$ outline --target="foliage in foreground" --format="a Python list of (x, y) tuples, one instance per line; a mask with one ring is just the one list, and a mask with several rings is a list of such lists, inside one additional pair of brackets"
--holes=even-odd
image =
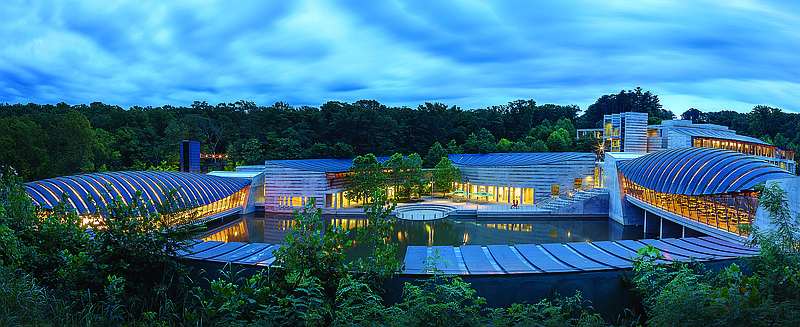
[(696, 263), (674, 263), (670, 265), (658, 264), (655, 260), (665, 258), (652, 246), (640, 249), (634, 268), (635, 275), (634, 280), (635, 289), (641, 293), (648, 318), (647, 323), (652, 326), (795, 326), (800, 325), (800, 290), (797, 218), (792, 219), (787, 205), (786, 192), (773, 183), (759, 188), (759, 202), (768, 211), (773, 228), (765, 233), (749, 226), (752, 237), (752, 245), (761, 247), (759, 256), (752, 258), (749, 265), (754, 272), (750, 276), (746, 275), (738, 265), (733, 264), (717, 274), (705, 271), (704, 266)]
[[(4, 281), (1, 302), (13, 304), (3, 306), (6, 325), (30, 323), (41, 325), (48, 321), (57, 326), (101, 324), (110, 325), (125, 322), (161, 321), (166, 323), (183, 320), (182, 304), (186, 299), (187, 281), (183, 269), (174, 259), (175, 254), (199, 233), (201, 226), (180, 223), (192, 219), (179, 204), (176, 190), (167, 191), (162, 204), (156, 205), (142, 201), (141, 194), (136, 194), (130, 205), (110, 195), (105, 200), (105, 208), (92, 214), (93, 221), (88, 226), (70, 207), (64, 198), (50, 213), (34, 206), (26, 194), (22, 181), (13, 171), (5, 169), (0, 172), (0, 242), (8, 246), (0, 247), (0, 273)], [(86, 233), (87, 227), (92, 227), (92, 234)], [(25, 307), (27, 311), (16, 310), (15, 307)], [(8, 298), (15, 294), (19, 294), (18, 298)]]
[[(373, 204), (364, 208), (370, 218), (366, 229), (359, 231), (358, 241), (373, 246), (372, 256), (356, 262), (344, 262), (344, 251), (352, 244), (345, 230), (324, 224), (312, 203), (297, 213), (294, 226), (276, 257), (281, 267), (250, 274), (227, 267), (204, 288), (192, 282), (170, 256), (194, 232), (168, 228), (177, 219), (175, 202), (170, 201), (154, 215), (144, 211), (144, 204), (135, 201), (130, 207), (114, 199), (106, 199), (113, 213), (97, 213), (107, 228), (96, 228), (94, 239), (87, 236), (77, 216), (62, 204), (49, 215), (38, 211), (29, 201), (17, 176), (5, 171), (0, 190), (0, 238), (5, 246), (0, 249), (0, 326), (437, 326), (598, 326), (609, 325), (591, 311), (580, 294), (532, 304), (513, 304), (507, 308), (488, 308), (470, 284), (456, 276), (444, 276), (435, 271), (441, 259), (434, 255), (427, 262), (433, 277), (405, 284), (401, 302), (387, 307), (381, 282), (402, 268), (393, 259), (397, 248), (388, 241), (392, 222), (389, 216), (393, 208), (381, 191), (372, 195)], [(634, 268), (633, 286), (642, 296), (648, 326), (791, 326), (800, 324), (797, 219), (790, 216), (783, 191), (773, 184), (761, 189), (760, 202), (768, 209), (774, 229), (765, 233), (752, 229), (754, 245), (761, 246), (761, 255), (748, 264), (754, 273), (748, 275), (736, 264), (714, 274), (698, 263), (659, 264), (655, 259), (664, 258), (652, 247), (641, 249)], [(134, 219), (138, 214), (150, 219)]]

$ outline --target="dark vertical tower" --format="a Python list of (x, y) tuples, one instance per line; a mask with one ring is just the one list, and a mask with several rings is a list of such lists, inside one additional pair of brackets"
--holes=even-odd
[(180, 171), (186, 172), (201, 173), (200, 164), (200, 143), (196, 141), (183, 140), (180, 144), (180, 152), (181, 160)]

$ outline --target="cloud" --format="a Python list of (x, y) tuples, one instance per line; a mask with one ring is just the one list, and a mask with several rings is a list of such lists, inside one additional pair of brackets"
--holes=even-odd
[(98, 101), (124, 106), (188, 105), (197, 100), (213, 103), (246, 100), (266, 105), (280, 100), (295, 105), (318, 105), (331, 100), (350, 101), (373, 98), (387, 105), (416, 107), (420, 103), (438, 101), (464, 108), (480, 108), (532, 97), (540, 103), (577, 104), (584, 109), (601, 95), (641, 87), (659, 95), (666, 108), (679, 112), (692, 107), (721, 108), (748, 111), (755, 104), (769, 104), (794, 112), (800, 111), (796, 88), (800, 81), (800, 69), (795, 62), (800, 49), (800, 6), (790, 2), (705, 0), (692, 2), (650, 0), (597, 2), (588, 0), (483, 2), (460, 0), (437, 1), (233, 1), (120, 1), (11, 1), (0, 15), (0, 102), (83, 103)]

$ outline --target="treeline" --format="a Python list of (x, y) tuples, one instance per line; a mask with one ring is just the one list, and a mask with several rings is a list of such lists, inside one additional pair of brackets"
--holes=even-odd
[[(451, 153), (509, 151), (549, 151), (544, 144), (550, 145), (554, 151), (563, 151), (575, 146), (573, 122), (579, 110), (577, 106), (538, 105), (532, 100), (520, 100), (485, 109), (467, 110), (439, 103), (426, 103), (414, 108), (385, 106), (374, 100), (361, 100), (353, 103), (328, 102), (319, 107), (293, 107), (281, 101), (266, 107), (243, 101), (213, 105), (198, 101), (187, 107), (133, 107), (127, 110), (120, 107), (97, 102), (87, 105), (0, 104), (0, 164), (10, 165), (28, 180), (98, 171), (160, 169), (176, 169), (179, 164), (179, 140), (194, 140), (203, 143), (203, 153), (228, 153), (237, 164), (258, 164), (270, 159), (349, 158), (370, 153), (380, 156), (390, 156), (395, 153), (426, 153), (438, 142), (437, 150)], [(425, 165), (431, 167), (439, 162), (439, 158)], [(534, 128), (538, 128), (534, 139), (531, 133)], [(537, 139), (543, 141), (534, 148)], [(558, 130), (557, 137), (549, 137)]]
[[(649, 123), (654, 124), (674, 117), (673, 113), (662, 108), (657, 95), (637, 88), (616, 94), (604, 95), (582, 112), (577, 105), (538, 104), (533, 100), (516, 100), (503, 105), (467, 110), (441, 103), (425, 103), (415, 107), (390, 107), (373, 100), (362, 100), (351, 103), (332, 101), (317, 107), (305, 106), (295, 107), (282, 102), (263, 107), (247, 101), (213, 105), (197, 101), (190, 106), (134, 107), (127, 109), (98, 102), (78, 105), (0, 104), (0, 164), (13, 166), (27, 181), (95, 171), (162, 169), (175, 171), (179, 164), (179, 140), (193, 140), (203, 143), (203, 153), (227, 153), (235, 164), (261, 164), (265, 159), (350, 158), (371, 153), (377, 156), (418, 153), (423, 157), (423, 167), (433, 167), (443, 155), (460, 153), (593, 151), (600, 141), (592, 139), (575, 140), (576, 128), (601, 128), (603, 115), (632, 111), (650, 113)], [(749, 113), (726, 111), (705, 113), (693, 107), (680, 116), (698, 122), (729, 126), (741, 134), (757, 137), (781, 147), (800, 151), (800, 115), (765, 106), (757, 106)]]

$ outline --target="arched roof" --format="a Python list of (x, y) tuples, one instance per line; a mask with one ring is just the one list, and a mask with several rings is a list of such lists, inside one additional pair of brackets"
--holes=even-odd
[(118, 171), (59, 177), (26, 183), (26, 192), (36, 203), (51, 210), (61, 198), (61, 194), (66, 193), (71, 204), (80, 214), (95, 212), (95, 207), (86, 200), (90, 194), (98, 206), (105, 207), (104, 199), (108, 196), (108, 189), (114, 197), (119, 196), (126, 203), (130, 203), (136, 191), (142, 191), (142, 199), (146, 201), (151, 200), (155, 203), (161, 203), (163, 193), (168, 189), (176, 189), (180, 187), (178, 194), (179, 199), (185, 205), (196, 200), (198, 206), (206, 205), (227, 197), (247, 186), (249, 181), (243, 179), (223, 177), (192, 173), (164, 171)]
[(718, 194), (752, 189), (757, 184), (772, 179), (790, 177), (795, 176), (790, 173), (755, 157), (728, 150), (698, 147), (665, 150), (649, 154), (621, 163), (618, 167), (619, 171), (634, 183), (659, 192), (688, 195)]

